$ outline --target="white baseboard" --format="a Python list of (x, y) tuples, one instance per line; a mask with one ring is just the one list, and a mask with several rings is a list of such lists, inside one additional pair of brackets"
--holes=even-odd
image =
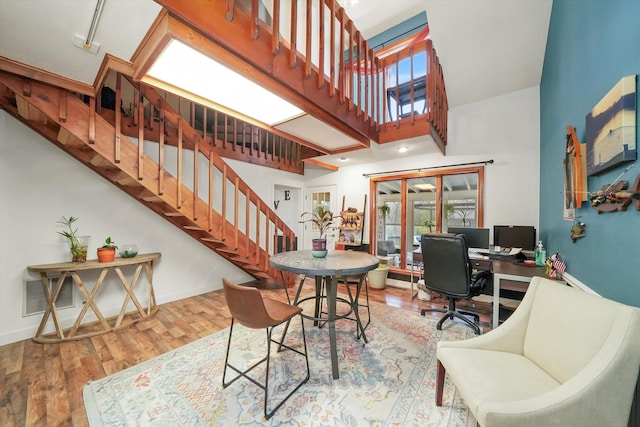
[(563, 279), (571, 286), (591, 294), (601, 296), (585, 284), (570, 274), (566, 272), (564, 272), (562, 276)]

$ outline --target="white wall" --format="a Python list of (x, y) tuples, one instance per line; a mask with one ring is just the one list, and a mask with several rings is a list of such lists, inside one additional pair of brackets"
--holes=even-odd
[[(22, 317), (23, 281), (40, 278), (25, 269), (29, 265), (70, 261), (67, 242), (55, 232), (59, 229), (56, 222), (62, 215), (78, 217), (79, 233), (92, 236), (89, 248), (89, 258), (95, 258), (95, 251), (109, 235), (117, 244), (136, 243), (142, 253), (159, 252), (163, 255), (154, 268), (154, 286), (158, 303), (173, 301), (221, 288), (221, 276), (237, 281), (247, 281), (251, 277), (172, 225), (128, 195), (3, 111), (0, 111), (0, 236), (0, 269), (2, 276), (0, 291), (0, 345), (34, 336), (42, 316)], [(100, 291), (101, 309), (105, 315), (118, 314), (122, 300), (118, 296), (121, 292), (119, 283), (109, 280)], [(80, 309), (81, 299), (77, 298), (78, 307), (61, 311), (63, 325), (70, 326)]]
[[(401, 160), (383, 161), (362, 165), (342, 167), (336, 172), (316, 175), (305, 182), (305, 186), (337, 184), (338, 196), (346, 195), (347, 205), (360, 207), (363, 195), (369, 193), (369, 180), (362, 175), (368, 173), (428, 167), (471, 162), (493, 159), (495, 163), (485, 166), (484, 225), (489, 228), (496, 224), (533, 225), (538, 229), (539, 217), (539, 102), (538, 88), (536, 87), (479, 102), (458, 107), (449, 112), (449, 137), (446, 157), (438, 154), (409, 157)], [(368, 222), (364, 240), (369, 243)]]

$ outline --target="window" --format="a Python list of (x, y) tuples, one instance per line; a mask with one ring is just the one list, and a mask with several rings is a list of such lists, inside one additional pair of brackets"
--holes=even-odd
[(483, 185), (484, 167), (475, 167), (457, 170), (448, 170), (414, 173), (401, 176), (371, 178), (371, 186), (377, 208), (375, 227), (371, 235), (376, 237), (377, 242), (386, 241), (393, 241), (401, 258), (407, 262), (400, 267), (407, 268), (412, 259), (411, 252), (420, 248), (420, 235), (427, 232), (446, 232), (448, 227), (483, 227)]

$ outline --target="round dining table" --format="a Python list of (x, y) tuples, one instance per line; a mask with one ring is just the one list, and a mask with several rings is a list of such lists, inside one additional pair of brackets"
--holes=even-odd
[[(379, 258), (364, 252), (337, 250), (330, 250), (325, 258), (315, 258), (309, 250), (299, 250), (275, 254), (270, 257), (269, 264), (276, 269), (315, 278), (316, 292), (315, 296), (317, 301), (322, 297), (321, 292), (323, 279), (326, 287), (327, 313), (326, 321), (328, 325), (332, 371), (333, 378), (338, 380), (339, 374), (335, 328), (338, 280), (346, 280), (347, 276), (353, 276), (362, 275), (378, 266)], [(305, 280), (301, 280), (293, 302), (294, 305), (298, 304), (300, 293)], [(361, 331), (364, 341), (367, 340), (355, 307), (357, 326)], [(314, 316), (318, 317), (318, 304), (316, 301), (316, 312)], [(360, 292), (358, 288), (356, 295)]]

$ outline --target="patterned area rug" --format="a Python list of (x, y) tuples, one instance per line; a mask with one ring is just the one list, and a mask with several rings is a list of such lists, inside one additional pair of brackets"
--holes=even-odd
[[(459, 340), (473, 336), (472, 330), (461, 324), (447, 322), (441, 332), (436, 330), (437, 317), (422, 317), (417, 313), (372, 302), (372, 320), (366, 332), (370, 342), (364, 346), (355, 337), (355, 322), (345, 319), (336, 322), (340, 380), (332, 380), (327, 329), (314, 327), (311, 321), (305, 320), (311, 377), (267, 422), (263, 417), (263, 391), (245, 379), (239, 379), (226, 389), (222, 388), (222, 373), (229, 328), (118, 373), (86, 384), (82, 392), (90, 426), (290, 426), (475, 426), (475, 421), (453, 387), (446, 381), (442, 407), (436, 407), (434, 402), (436, 373), (435, 349), (438, 340)], [(285, 395), (290, 384), (304, 377), (304, 358), (291, 351), (277, 352), (271, 368), (274, 376), (270, 378), (270, 399)], [(232, 362), (239, 366), (249, 366), (266, 354), (266, 335), (264, 331), (252, 331), (239, 326), (234, 328)], [(286, 342), (296, 348), (300, 348), (300, 321), (296, 319), (291, 325)], [(253, 376), (263, 382), (264, 370), (256, 368)]]

